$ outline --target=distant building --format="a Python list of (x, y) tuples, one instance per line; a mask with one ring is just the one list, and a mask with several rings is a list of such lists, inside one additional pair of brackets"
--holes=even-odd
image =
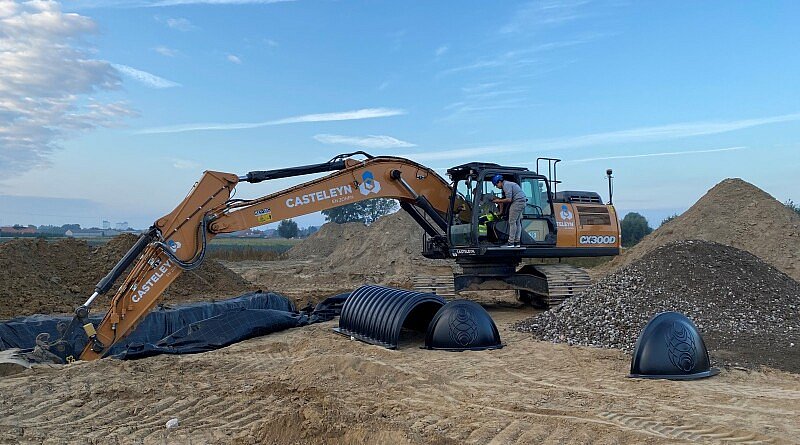
[(129, 224), (126, 220), (126, 222), (119, 222), (115, 224), (115, 229), (119, 231), (123, 231), (129, 228)]
[(16, 225), (14, 226), (6, 226), (0, 227), (0, 235), (5, 236), (26, 236), (34, 235), (38, 232), (35, 226), (22, 226)]
[(118, 235), (122, 232), (115, 230), (111, 230), (84, 229), (80, 230), (68, 230), (65, 232), (65, 236), (75, 238), (88, 238), (109, 237), (113, 237)]
[(109, 221), (104, 220), (103, 219), (102, 224), (103, 229), (111, 229), (111, 222)]

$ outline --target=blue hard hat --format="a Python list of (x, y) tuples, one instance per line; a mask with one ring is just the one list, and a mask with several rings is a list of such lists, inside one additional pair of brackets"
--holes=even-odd
[(496, 186), (499, 182), (503, 180), (503, 176), (499, 174), (497, 174), (493, 176), (491, 180), (492, 184)]

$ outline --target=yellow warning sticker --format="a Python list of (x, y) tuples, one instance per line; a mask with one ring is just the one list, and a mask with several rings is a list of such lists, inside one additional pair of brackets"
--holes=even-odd
[(271, 222), (273, 218), (271, 213), (271, 209), (269, 208), (265, 208), (267, 209), (263, 209), (255, 211), (254, 213), (257, 218), (258, 222), (263, 223), (267, 223)]

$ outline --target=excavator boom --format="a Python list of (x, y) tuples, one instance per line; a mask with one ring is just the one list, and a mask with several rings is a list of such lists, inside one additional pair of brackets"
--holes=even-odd
[[(403, 158), (387, 157), (369, 157), (365, 160), (337, 157), (327, 163), (288, 169), (251, 172), (241, 177), (228, 173), (207, 171), (182, 202), (169, 214), (159, 219), (122, 260), (97, 286), (95, 294), (82, 306), (76, 310), (76, 315), (84, 321), (88, 314), (88, 309), (96, 297), (107, 291), (128, 266), (133, 263), (132, 268), (111, 300), (110, 309), (97, 327), (82, 323), (90, 340), (79, 357), (84, 360), (100, 359), (115, 343), (126, 337), (157, 303), (166, 289), (182, 272), (199, 266), (205, 255), (207, 243), (217, 234), (234, 232), (372, 198), (392, 198), (420, 208), (434, 221), (438, 229), (429, 223), (425, 229), (431, 236), (445, 230), (444, 219), (449, 204), (450, 190), (448, 183), (431, 169)], [(249, 200), (230, 200), (232, 193), (239, 182), (257, 183), (266, 180), (316, 173), (334, 171), (328, 175), (260, 198)], [(427, 220), (418, 213), (421, 222)]]
[[(431, 169), (407, 159), (396, 157), (373, 157), (361, 151), (338, 156), (325, 163), (265, 171), (254, 171), (242, 176), (208, 170), (172, 212), (157, 220), (106, 277), (97, 284), (94, 294), (78, 309), (71, 325), (82, 325), (89, 339), (79, 359), (92, 360), (103, 357), (113, 345), (129, 335), (158, 302), (166, 288), (184, 271), (198, 267), (204, 259), (208, 242), (218, 234), (235, 232), (373, 198), (394, 198), (426, 232), (424, 254), (429, 257), (455, 258), (465, 272), (455, 277), (456, 288), (483, 287), (496, 282), (525, 292), (543, 294), (553, 289), (554, 277), (568, 276), (561, 271), (533, 271), (529, 265), (517, 270), (522, 258), (618, 254), (619, 250), (619, 227), (613, 206), (601, 204), (596, 193), (580, 192), (574, 197), (561, 198), (550, 192), (548, 179), (524, 168), (472, 163), (449, 169), (452, 185)], [(512, 251), (499, 249), (496, 244), (503, 232), (502, 221), (496, 221), (489, 232), (479, 211), (495, 194), (479, 187), (486, 187), (486, 177), (501, 173), (527, 188), (530, 197), (525, 216), (524, 248)], [(232, 199), (234, 190), (241, 181), (251, 183), (323, 172), (331, 174), (255, 199)], [(98, 296), (106, 293), (129, 267), (129, 272), (112, 297), (109, 310), (96, 327), (87, 321), (90, 306)], [(558, 202), (560, 213), (554, 211), (553, 202)], [(353, 159), (354, 155), (364, 155), (364, 160)]]

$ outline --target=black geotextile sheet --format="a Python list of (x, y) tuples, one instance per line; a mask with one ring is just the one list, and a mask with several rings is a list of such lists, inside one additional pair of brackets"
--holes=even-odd
[[(327, 299), (313, 308), (298, 312), (292, 302), (281, 295), (258, 291), (227, 300), (208, 303), (191, 303), (172, 308), (160, 307), (148, 314), (131, 335), (112, 347), (108, 354), (123, 359), (139, 358), (163, 353), (176, 354), (203, 352), (226, 346), (249, 338), (321, 321), (329, 320), (340, 313), (342, 304), (349, 294), (343, 294)], [(36, 336), (44, 332), (48, 333), (51, 341), (61, 337), (60, 331), (70, 323), (72, 317), (62, 316), (33, 315), (0, 322), (0, 350), (15, 348), (30, 350), (36, 345)], [(71, 355), (77, 357), (88, 340), (82, 328), (78, 327), (71, 332), (58, 347), (49, 348), (51, 352), (63, 359)], [(102, 316), (93, 316), (88, 319), (95, 325), (100, 322)]]

